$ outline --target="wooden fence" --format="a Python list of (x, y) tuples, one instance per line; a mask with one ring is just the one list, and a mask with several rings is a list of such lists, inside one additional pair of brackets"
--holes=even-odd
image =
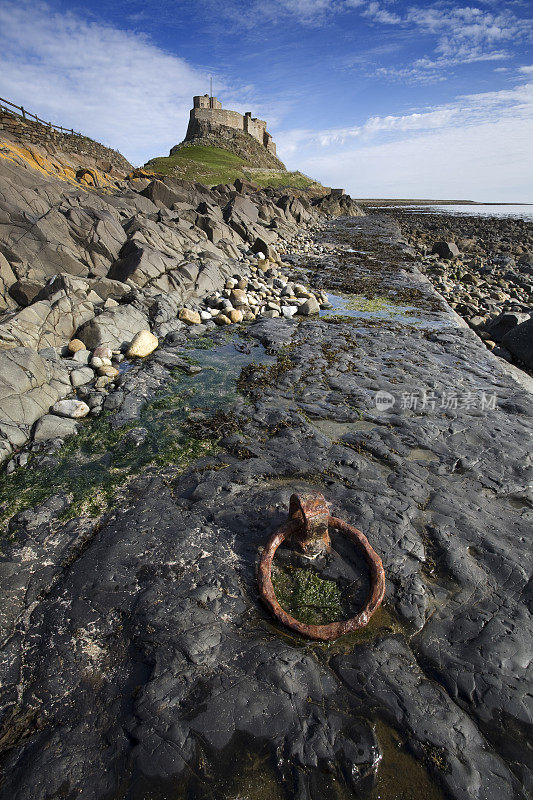
[(29, 119), (34, 120), (46, 126), (51, 130), (56, 130), (64, 133), (81, 137), (84, 135), (71, 129), (68, 129), (44, 120), (29, 112), (23, 106), (18, 106), (0, 97), (0, 110), (6, 111), (17, 115), (25, 119)]

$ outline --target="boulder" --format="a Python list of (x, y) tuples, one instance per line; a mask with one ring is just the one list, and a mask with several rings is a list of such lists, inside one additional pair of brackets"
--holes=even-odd
[(297, 313), (304, 316), (318, 314), (320, 310), (320, 306), (318, 302), (315, 297), (309, 297), (303, 304), (299, 306)]
[(42, 289), (42, 283), (25, 279), (21, 280), (18, 280), (9, 287), (9, 294), (14, 301), (20, 306), (25, 307), (32, 303)]
[(38, 350), (48, 347), (58, 347), (62, 346), (71, 339), (76, 330), (80, 325), (94, 316), (94, 308), (91, 302), (81, 301), (75, 297), (70, 297), (61, 292), (56, 297), (36, 302), (12, 315), (0, 324), (0, 349), (8, 349), (18, 347), (30, 347)]
[(173, 204), (184, 200), (184, 195), (176, 193), (161, 181), (157, 180), (153, 180), (140, 194), (149, 199), (159, 208), (164, 207), (170, 209)]
[(338, 190), (333, 190), (330, 194), (315, 201), (315, 205), (323, 212), (335, 216), (364, 216), (364, 211), (353, 201), (349, 195), (341, 195)]
[[(157, 348), (159, 343), (157, 337), (152, 334), (149, 330), (145, 329), (138, 332), (133, 339), (127, 351), (126, 355), (128, 358), (137, 357), (145, 357), (149, 355)], [(105, 374), (109, 375), (110, 373), (106, 372)]]
[(234, 182), (234, 186), (237, 191), (242, 194), (247, 193), (254, 193), (260, 189), (259, 185), (247, 180), (243, 180), (238, 177)]
[(254, 242), (251, 249), (253, 253), (258, 254), (263, 254), (267, 258), (271, 259), (272, 261), (277, 262), (280, 260), (277, 252), (273, 246), (266, 241), (264, 237), (257, 237)]
[(117, 350), (130, 342), (139, 331), (148, 328), (148, 317), (132, 305), (123, 305), (105, 311), (81, 326), (77, 332), (77, 336), (83, 340), (87, 348), (93, 350), (101, 345)]
[(502, 342), (503, 346), (517, 359), (531, 369), (533, 369), (533, 317), (526, 320), (512, 329), (503, 337)]
[(460, 253), (459, 249), (455, 243), (451, 241), (437, 241), (433, 246), (432, 250), (432, 254), (435, 254), (444, 259), (449, 260), (457, 257)]
[(490, 338), (497, 343), (501, 342), (507, 333), (520, 324), (530, 318), (529, 315), (525, 313), (515, 312), (505, 312), (498, 316), (485, 326), (486, 331), (490, 334)]
[(16, 277), (9, 263), (3, 254), (0, 251), (0, 311), (15, 305), (9, 294), (9, 287), (16, 282)]
[(38, 420), (35, 426), (33, 437), (34, 441), (39, 442), (58, 438), (63, 439), (76, 433), (78, 425), (74, 419), (65, 418), (50, 414), (46, 414)]
[(121, 281), (103, 277), (90, 282), (90, 289), (96, 293), (101, 299), (105, 301), (109, 299), (119, 300), (129, 293), (131, 291), (131, 287)]
[(75, 388), (85, 385), (90, 382), (94, 379), (94, 374), (93, 370), (89, 367), (82, 367), (82, 368), (73, 370), (70, 376), (72, 385)]
[(69, 374), (61, 362), (44, 359), (34, 349), (18, 347), (0, 353), (0, 461), (7, 456), (13, 446), (20, 446), (28, 439), (31, 427), (40, 417), (44, 415), (57, 400), (64, 397), (72, 391)]
[(138, 287), (143, 287), (148, 284), (152, 284), (168, 292), (168, 279), (163, 287), (158, 281), (161, 277), (177, 267), (176, 259), (166, 256), (167, 247), (165, 242), (156, 243), (159, 247), (154, 247), (132, 239), (121, 249), (121, 258), (114, 263), (108, 273), (108, 278), (124, 282), (131, 279)]

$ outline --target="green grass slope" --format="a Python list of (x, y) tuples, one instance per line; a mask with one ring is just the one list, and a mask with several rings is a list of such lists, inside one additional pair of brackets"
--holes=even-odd
[(314, 187), (321, 188), (319, 183), (299, 172), (292, 172), (281, 170), (255, 169), (244, 162), (242, 158), (227, 150), (218, 147), (192, 144), (185, 147), (171, 156), (151, 159), (144, 167), (150, 171), (187, 180), (199, 182), (210, 187), (220, 184), (232, 184), (237, 178), (252, 181), (262, 187), (286, 187), (302, 189)]

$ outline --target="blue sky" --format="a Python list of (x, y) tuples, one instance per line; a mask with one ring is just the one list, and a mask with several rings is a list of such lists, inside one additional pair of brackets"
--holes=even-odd
[(424, 197), (533, 202), (533, 69), (531, 5), (524, 0), (471, 2), (380, 0), (157, 0), (84, 1), (0, 0), (0, 95), (58, 123), (75, 128), (122, 151), (135, 165), (167, 152), (185, 133), (192, 94), (207, 92), (213, 74), (216, 95), (227, 106), (265, 118), (288, 168), (299, 169), (329, 185), (343, 186), (355, 197)]

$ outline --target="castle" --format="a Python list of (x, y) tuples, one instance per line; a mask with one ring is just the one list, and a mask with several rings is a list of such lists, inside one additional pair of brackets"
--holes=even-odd
[(272, 155), (276, 158), (276, 146), (271, 136), (266, 129), (266, 121), (251, 117), (251, 112), (247, 112), (244, 116), (237, 112), (224, 109), (216, 97), (211, 97), (207, 95), (193, 97), (193, 107), (190, 112), (190, 119), (185, 141), (193, 139), (196, 132), (204, 123), (232, 128), (250, 135), (263, 146)]

